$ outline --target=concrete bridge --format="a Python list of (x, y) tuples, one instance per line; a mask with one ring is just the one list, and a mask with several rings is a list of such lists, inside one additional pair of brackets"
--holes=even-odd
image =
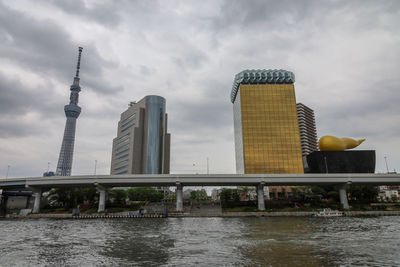
[(4, 190), (24, 187), (28, 188), (34, 193), (35, 197), (33, 212), (37, 214), (40, 210), (40, 204), (42, 192), (51, 188), (68, 187), (88, 187), (92, 186), (96, 187), (99, 192), (99, 203), (98, 212), (105, 211), (105, 204), (107, 189), (114, 187), (166, 186), (176, 186), (176, 211), (183, 211), (183, 186), (254, 186), (257, 188), (258, 206), (258, 210), (265, 210), (264, 192), (263, 192), (264, 186), (290, 186), (331, 185), (336, 186), (339, 192), (340, 200), (345, 209), (349, 209), (346, 190), (346, 185), (350, 184), (359, 185), (370, 185), (374, 186), (385, 185), (400, 185), (400, 174), (208, 174), (170, 174), (168, 175), (101, 175), (37, 177), (0, 179), (0, 189)]

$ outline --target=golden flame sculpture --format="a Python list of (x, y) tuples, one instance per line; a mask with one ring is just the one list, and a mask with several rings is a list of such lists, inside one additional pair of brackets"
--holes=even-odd
[(324, 136), (322, 137), (321, 137), (318, 143), (319, 149), (322, 151), (341, 151), (346, 149), (350, 149), (354, 148), (358, 146), (363, 142), (365, 141), (365, 138), (356, 140), (351, 138), (347, 138), (345, 137), (341, 138), (333, 136)]

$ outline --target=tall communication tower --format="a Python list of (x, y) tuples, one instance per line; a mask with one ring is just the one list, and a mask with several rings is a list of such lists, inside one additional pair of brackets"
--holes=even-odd
[(74, 145), (76, 125), (76, 121), (80, 114), (81, 108), (77, 105), (78, 103), (79, 93), (81, 90), (79, 83), (80, 80), (79, 75), (81, 55), (83, 48), (79, 46), (79, 52), (77, 66), (76, 70), (76, 74), (74, 78), (73, 83), (70, 87), (70, 103), (64, 107), (65, 114), (67, 118), (65, 128), (64, 135), (61, 148), (58, 162), (56, 172), (56, 176), (70, 176), (72, 166)]

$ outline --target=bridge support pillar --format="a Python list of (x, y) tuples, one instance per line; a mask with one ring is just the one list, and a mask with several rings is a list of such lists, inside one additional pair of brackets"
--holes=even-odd
[(183, 193), (182, 184), (178, 183), (176, 185), (176, 211), (183, 211)]
[(340, 201), (344, 209), (349, 209), (348, 198), (347, 200), (346, 184), (344, 184), (339, 187), (339, 191)]
[(264, 193), (264, 183), (261, 183), (257, 185), (257, 192), (258, 206), (258, 210), (263, 211), (265, 210), (265, 206)]
[(99, 201), (98, 212), (104, 212), (105, 210), (106, 193), (106, 191), (103, 187), (103, 189), (98, 188), (99, 194)]
[(32, 213), (38, 213), (40, 212), (40, 208), (42, 195), (42, 190), (41, 188), (35, 189), (32, 190), (32, 188), (30, 189), (34, 192), (35, 197), (34, 204), (33, 208)]
[(268, 201), (270, 198), (270, 194), (269, 187), (267, 186), (264, 187), (264, 193), (265, 191), (264, 195)]
[(99, 201), (98, 212), (104, 212), (105, 210), (105, 206), (107, 194), (107, 188), (101, 185), (96, 182), (95, 184), (94, 184), (97, 189), (99, 193)]

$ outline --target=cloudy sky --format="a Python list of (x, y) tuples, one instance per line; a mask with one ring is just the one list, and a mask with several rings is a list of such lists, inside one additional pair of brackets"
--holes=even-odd
[(296, 74), (296, 99), (314, 109), (316, 115), (318, 136), (333, 135), (367, 139), (359, 149), (375, 149), (377, 154), (377, 171), (386, 171), (385, 155), (390, 169), (400, 171), (400, 67), (400, 0), (325, 1), (269, 1), (265, 0), (155, 1), (0, 1), (0, 177), (4, 177), (10, 164), (9, 177), (41, 176), (50, 161), (50, 170), (55, 170), (65, 125), (64, 105), (69, 102), (69, 88), (74, 75), (78, 46), (83, 46), (80, 103), (82, 112), (77, 122), (74, 160), (72, 174), (93, 174), (96, 159), (98, 174), (109, 174), (112, 140), (116, 136), (117, 124), (120, 115), (127, 107), (129, 101), (139, 100), (146, 95), (157, 94), (166, 98), (169, 117), (169, 131), (172, 135), (171, 168), (172, 173), (206, 172), (207, 156), (211, 173), (235, 173), (235, 167), (232, 105), (229, 98), (234, 75), (245, 69), (287, 69)]

